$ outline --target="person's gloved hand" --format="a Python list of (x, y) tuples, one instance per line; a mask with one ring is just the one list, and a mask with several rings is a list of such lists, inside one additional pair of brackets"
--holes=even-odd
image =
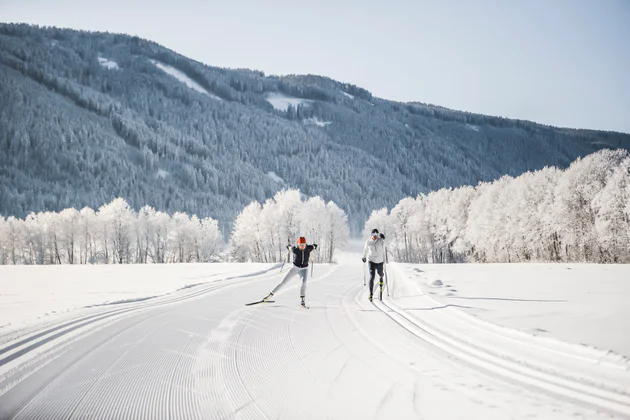
[(382, 233), (381, 232), (380, 237), (381, 239), (385, 239), (385, 235)]
[(366, 261), (366, 259), (364, 256), (362, 259), (363, 263), (367, 262)]
[(316, 249), (317, 249), (318, 245), (317, 244), (313, 244), (313, 248)]

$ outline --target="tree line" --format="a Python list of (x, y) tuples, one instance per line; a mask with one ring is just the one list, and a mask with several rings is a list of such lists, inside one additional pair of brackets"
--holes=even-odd
[(375, 226), (387, 233), (391, 255), (398, 261), (420, 263), (481, 262), (503, 263), (524, 262), (569, 262), (630, 263), (630, 156), (626, 150), (602, 150), (575, 161), (565, 170), (549, 167), (515, 177), (505, 176), (492, 182), (483, 182), (474, 187), (449, 188), (402, 199), (390, 212), (387, 208), (373, 211), (364, 228), (366, 233)]
[(332, 262), (336, 250), (346, 245), (349, 235), (348, 221), (345, 212), (332, 202), (325, 203), (319, 196), (302, 200), (299, 190), (281, 190), (262, 205), (255, 201), (245, 207), (237, 218), (227, 250), (216, 220), (178, 212), (171, 215), (146, 205), (135, 212), (123, 198), (117, 198), (95, 210), (88, 207), (82, 209), (68, 208), (58, 212), (33, 212), (23, 219), (13, 217), (0, 217), (0, 264), (122, 264), (145, 263), (197, 263), (229, 260), (243, 262), (277, 262), (286, 258), (286, 244), (294, 244), (299, 236), (306, 236), (309, 242), (319, 244), (315, 262)]

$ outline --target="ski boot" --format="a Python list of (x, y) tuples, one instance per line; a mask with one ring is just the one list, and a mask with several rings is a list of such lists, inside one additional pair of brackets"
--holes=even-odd
[(379, 284), (380, 286), (380, 293), (379, 298), (382, 302), (383, 292), (383, 283), (381, 280)]
[(275, 294), (271, 293), (270, 294), (266, 296), (266, 297), (262, 299), (262, 302), (266, 302), (271, 299), (274, 295)]
[(305, 301), (305, 296), (301, 296), (301, 301), (300, 306), (301, 306), (308, 309), (308, 305), (307, 307)]
[(369, 296), (369, 301), (372, 302), (373, 300), (373, 296), (371, 293)]

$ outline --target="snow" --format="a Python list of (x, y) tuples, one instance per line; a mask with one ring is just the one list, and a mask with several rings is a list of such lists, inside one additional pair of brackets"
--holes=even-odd
[(299, 105), (307, 106), (313, 102), (312, 100), (308, 100), (289, 96), (279, 93), (267, 93), (266, 100), (276, 109), (285, 112), (288, 110), (289, 105), (296, 107)]
[(102, 66), (110, 70), (116, 70), (120, 69), (119, 65), (116, 62), (103, 57), (98, 57), (98, 60), (101, 65)]
[(351, 99), (355, 99), (355, 97), (354, 96), (347, 93), (343, 91), (341, 91), (342, 94), (347, 97)]
[(202, 86), (193, 80), (181, 71), (173, 67), (157, 61), (155, 60), (150, 60), (153, 64), (166, 73), (183, 83), (188, 87), (200, 93), (207, 95), (212, 98), (218, 100), (222, 100), (221, 98), (213, 94), (208, 91)]
[[(40, 320), (21, 332), (0, 329), (0, 418), (43, 418), (42, 413), (53, 413), (60, 418), (88, 418), (97, 413), (113, 418), (185, 418), (478, 419), (497, 420), (511, 418), (572, 419), (628, 418), (630, 414), (630, 363), (623, 356), (629, 313), (622, 303), (630, 298), (628, 269), (622, 266), (532, 264), (528, 265), (438, 265), (388, 264), (384, 300), (370, 303), (362, 279), (366, 272), (360, 258), (361, 243), (350, 243), (354, 248), (338, 254), (336, 264), (315, 264), (307, 288), (308, 310), (298, 307), (300, 283), (297, 279), (275, 295), (275, 303), (247, 306), (243, 304), (265, 296), (288, 270), (276, 264), (200, 264), (85, 266), (0, 266), (0, 319), (33, 319), (48, 312), (109, 302), (110, 305), (79, 309)], [(588, 345), (576, 344), (570, 334), (579, 334)], [(550, 331), (542, 335), (533, 332), (532, 327)], [(140, 300), (170, 291), (166, 296)]]
[(139, 300), (166, 294), (187, 286), (215, 280), (222, 276), (237, 275), (258, 270), (264, 265), (258, 264), (246, 264), (212, 263), (214, 264), (112, 265), (6, 266), (0, 265), (0, 334), (31, 321), (92, 305), (110, 304), (115, 302)]
[(324, 127), (329, 125), (333, 123), (330, 121), (324, 121), (320, 120), (316, 117), (312, 117), (304, 120), (304, 124), (312, 124), (316, 125), (320, 127)]
[(480, 130), (480, 128), (478, 126), (470, 124), (466, 124), (466, 127), (474, 131), (479, 132)]
[(267, 173), (267, 176), (274, 181), (281, 184), (284, 184), (285, 182), (283, 179), (274, 172), (272, 171), (271, 171)]
[(160, 178), (164, 179), (171, 174), (167, 171), (160, 169), (157, 172), (156, 176)]
[(630, 324), (630, 307), (627, 303), (630, 299), (630, 265), (566, 264), (435, 264), (411, 265), (403, 264), (410, 277), (418, 280), (420, 285), (431, 285), (441, 280), (446, 286), (438, 290), (428, 287), (424, 291), (439, 303), (466, 306), (460, 310), (483, 320), (538, 336), (549, 337), (581, 345), (586, 345), (615, 352), (630, 358), (630, 334), (624, 334)]

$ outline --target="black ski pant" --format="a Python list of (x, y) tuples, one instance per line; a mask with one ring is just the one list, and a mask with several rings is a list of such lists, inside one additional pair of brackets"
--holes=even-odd
[(379, 272), (378, 273), (380, 277), (380, 286), (382, 287), (383, 286), (383, 282), (384, 270), (383, 271), (384, 264), (383, 262), (379, 263), (376, 263), (369, 261), (369, 269), (370, 279), (369, 286), (370, 294), (372, 295), (374, 290), (374, 286), (375, 272)]

